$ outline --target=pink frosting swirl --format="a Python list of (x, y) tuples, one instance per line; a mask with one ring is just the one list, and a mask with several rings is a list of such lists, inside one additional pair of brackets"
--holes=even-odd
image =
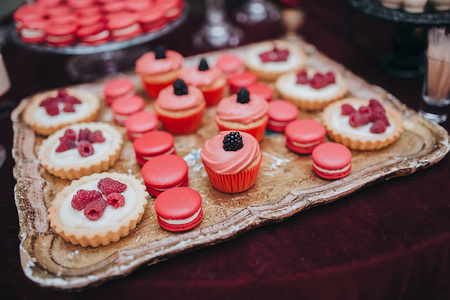
[(204, 101), (204, 97), (201, 91), (196, 87), (188, 84), (188, 95), (178, 95), (174, 94), (174, 89), (173, 84), (161, 90), (156, 101), (160, 107), (166, 110), (173, 111), (178, 111), (190, 109), (198, 106)]
[(216, 109), (216, 113), (221, 120), (237, 122), (243, 124), (247, 124), (259, 119), (266, 115), (268, 110), (268, 105), (267, 101), (263, 98), (259, 96), (254, 94), (250, 96), (250, 101), (244, 104), (237, 102), (237, 93), (230, 96), (222, 99), (219, 103)]
[(183, 56), (177, 52), (170, 50), (166, 50), (166, 58), (160, 59), (155, 59), (155, 53), (154, 51), (146, 53), (137, 60), (135, 66), (135, 70), (138, 74), (142, 74), (151, 75), (164, 73), (175, 70), (179, 69), (181, 67), (184, 60)]
[(217, 68), (211, 67), (207, 70), (203, 71), (199, 71), (197, 65), (192, 67), (186, 68), (181, 71), (179, 77), (184, 80), (187, 85), (193, 85), (198, 87), (203, 86), (208, 86), (212, 85), (215, 81), (221, 77), (222, 75), (221, 71)]
[(232, 131), (221, 131), (219, 134), (205, 142), (200, 154), (203, 164), (215, 172), (221, 174), (235, 174), (243, 170), (255, 160), (259, 154), (260, 151), (259, 144), (253, 136), (244, 132), (240, 132), (243, 140), (243, 148), (236, 151), (225, 151), (223, 148), (223, 140), (226, 135)]

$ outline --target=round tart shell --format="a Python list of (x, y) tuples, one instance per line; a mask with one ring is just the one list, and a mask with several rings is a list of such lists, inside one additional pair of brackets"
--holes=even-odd
[[(123, 142), (122, 134), (113, 127), (105, 123), (99, 123), (93, 122), (91, 123), (85, 123), (75, 124), (61, 129), (50, 136), (44, 141), (38, 151), (38, 158), (47, 171), (53, 175), (65, 179), (78, 179), (84, 176), (90, 175), (94, 173), (99, 173), (108, 170), (118, 159)], [(50, 155), (55, 144), (59, 142), (59, 138), (62, 137), (67, 129), (72, 129), (78, 133), (80, 129), (84, 129), (87, 128), (92, 131), (99, 130), (103, 133), (107, 132), (110, 137), (111, 143), (109, 150), (96, 159), (83, 162), (79, 162), (69, 165), (61, 166), (55, 163), (50, 159)]]
[(275, 44), (278, 48), (285, 49), (287, 48), (289, 51), (289, 55), (294, 55), (298, 57), (298, 64), (292, 64), (290, 68), (286, 70), (275, 71), (273, 70), (267, 70), (264, 66), (264, 62), (260, 65), (253, 65), (251, 61), (251, 57), (258, 56), (265, 51), (269, 51), (273, 48), (274, 42), (268, 42), (259, 44), (252, 47), (247, 51), (246, 56), (244, 60), (246, 68), (254, 73), (262, 80), (268, 81), (272, 81), (276, 80), (279, 76), (285, 73), (303, 69), (306, 63), (307, 58), (305, 52), (300, 48), (281, 41), (276, 41)]
[[(335, 78), (336, 82), (339, 86), (338, 92), (333, 95), (329, 97), (321, 97), (319, 94), (315, 97), (309, 97), (300, 94), (295, 96), (291, 95), (286, 88), (281, 84), (286, 81), (287, 81), (289, 77), (296, 76), (297, 72), (291, 72), (283, 75), (279, 77), (275, 83), (276, 89), (281, 97), (282, 98), (294, 104), (301, 109), (307, 111), (317, 111), (321, 110), (331, 103), (343, 98), (346, 94), (348, 90), (347, 84), (340, 74), (335, 73)], [(319, 72), (311, 68), (307, 68), (306, 71), (309, 73), (314, 73)]]
[(402, 115), (397, 111), (391, 108), (385, 106), (380, 102), (383, 106), (391, 126), (395, 126), (394, 130), (390, 135), (377, 137), (377, 133), (367, 137), (359, 136), (342, 130), (332, 125), (332, 116), (336, 109), (340, 111), (343, 104), (349, 104), (353, 106), (367, 106), (369, 102), (368, 100), (356, 98), (345, 98), (345, 99), (335, 102), (325, 108), (322, 114), (322, 121), (327, 131), (328, 136), (333, 140), (346, 146), (353, 150), (378, 150), (387, 146), (393, 143), (397, 140), (404, 129)]
[(23, 118), (26, 123), (38, 134), (45, 136), (52, 134), (58, 130), (74, 123), (89, 122), (95, 121), (100, 108), (100, 99), (94, 94), (90, 92), (77, 89), (66, 89), (66, 92), (70, 95), (85, 103), (89, 106), (89, 113), (76, 119), (75, 121), (67, 122), (62, 122), (50, 125), (43, 125), (40, 121), (35, 118), (35, 111), (40, 105), (42, 101), (49, 97), (55, 97), (57, 94), (57, 90), (54, 90), (34, 95), (24, 111)]
[[(52, 203), (52, 205), (48, 210), (48, 219), (52, 228), (67, 241), (73, 244), (85, 247), (90, 246), (95, 247), (117, 241), (122, 237), (128, 235), (130, 231), (134, 229), (142, 218), (147, 204), (147, 199), (148, 195), (143, 184), (135, 178), (126, 174), (114, 173), (106, 173), (89, 175), (74, 181), (58, 193)], [(76, 190), (83, 185), (91, 181), (99, 180), (106, 177), (108, 177), (126, 184), (128, 188), (132, 188), (136, 191), (137, 201), (136, 206), (132, 212), (118, 223), (107, 228), (97, 228), (93, 229), (81, 228), (74, 228), (66, 226), (62, 221), (59, 212), (64, 201), (72, 191)], [(65, 201), (72, 201), (68, 199)]]

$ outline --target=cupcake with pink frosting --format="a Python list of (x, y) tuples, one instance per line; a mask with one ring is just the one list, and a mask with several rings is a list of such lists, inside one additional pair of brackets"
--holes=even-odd
[(187, 86), (183, 80), (178, 79), (171, 85), (161, 90), (155, 102), (153, 107), (159, 119), (166, 130), (173, 134), (186, 134), (194, 132), (200, 127), (204, 111), (206, 106), (206, 102), (202, 93), (199, 89), (194, 86)]
[(206, 60), (202, 58), (198, 66), (194, 66), (183, 69), (180, 73), (179, 77), (185, 81), (189, 85), (193, 85), (199, 88), (202, 92), (205, 98), (207, 106), (211, 106), (215, 105), (222, 99), (224, 91), (226, 84), (226, 80), (222, 73), (218, 68), (209, 66)]
[(257, 176), (262, 160), (262, 154), (257, 140), (251, 135), (244, 132), (232, 131), (223, 131), (205, 142), (200, 154), (204, 166), (213, 187), (222, 192), (227, 193), (238, 193), (249, 189), (255, 184)]
[(222, 99), (219, 103), (216, 109), (215, 121), (220, 131), (231, 130), (239, 131), (248, 133), (255, 137), (258, 142), (262, 140), (268, 119), (268, 102), (263, 98), (255, 94), (250, 94), (246, 88), (242, 88), (238, 93)]
[(141, 79), (143, 83), (145, 90), (150, 97), (156, 98), (162, 89), (172, 84), (178, 77), (184, 61), (184, 57), (177, 52), (165, 48), (159, 45), (154, 51), (146, 53), (137, 60), (135, 66), (135, 70)]

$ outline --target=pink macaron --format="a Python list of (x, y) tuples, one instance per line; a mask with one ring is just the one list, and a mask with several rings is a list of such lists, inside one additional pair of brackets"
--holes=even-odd
[(92, 25), (81, 27), (77, 30), (77, 36), (79, 39), (81, 44), (90, 45), (97, 45), (102, 44), (108, 42), (110, 38), (110, 34), (106, 27), (103, 23), (97, 23)]
[(216, 62), (215, 67), (216, 67), (221, 70), (223, 74), (227, 77), (229, 77), (243, 72), (245, 68), (242, 60), (236, 55), (232, 53), (225, 53), (221, 55), (220, 55)]
[(110, 31), (112, 36), (114, 40), (118, 41), (122, 41), (139, 35), (142, 31), (141, 27), (139, 23), (139, 15), (136, 13), (126, 12), (114, 14), (110, 16), (107, 22), (107, 26)]
[(176, 150), (173, 135), (168, 132), (159, 130), (148, 132), (134, 140), (133, 147), (135, 151), (136, 159), (139, 164), (143, 165), (149, 160), (159, 155), (176, 154)]
[(22, 28), (20, 32), (21, 39), (25, 42), (30, 43), (38, 43), (44, 41), (45, 35), (45, 29), (47, 25), (47, 20), (43, 19), (37, 19), (35, 20), (24, 20), (22, 23)]
[(22, 25), (24, 21), (32, 21), (43, 20), (46, 16), (45, 9), (41, 7), (34, 4), (27, 4), (20, 6), (13, 14), (13, 18), (15, 25), (16, 29), (20, 32), (21, 28), (22, 30)]
[(264, 83), (260, 82), (257, 82), (257, 83), (250, 85), (247, 88), (250, 94), (255, 94), (260, 96), (269, 102), (272, 100), (274, 92), (272, 88), (268, 85)]
[(182, 0), (156, 0), (156, 5), (160, 5), (165, 12), (165, 17), (169, 20), (174, 20), (179, 18), (182, 14), (184, 5), (184, 1)]
[(295, 152), (302, 154), (307, 154), (312, 153), (315, 147), (324, 142), (326, 131), (324, 126), (320, 123), (314, 120), (310, 119), (298, 119), (291, 122), (287, 125), (285, 129), (286, 139), (286, 144), (288, 148)]
[(141, 96), (137, 95), (128, 96), (122, 97), (116, 100), (112, 103), (111, 108), (114, 114), (113, 118), (116, 124), (120, 125), (124, 125), (125, 121), (133, 114), (139, 112), (143, 110), (145, 106), (145, 100)]
[(232, 93), (236, 93), (240, 90), (245, 87), (247, 87), (258, 82), (258, 78), (257, 75), (252, 72), (248, 71), (244, 71), (244, 72), (234, 75), (228, 78), (228, 82), (230, 87), (230, 92)]
[(311, 156), (313, 164), (313, 168), (316, 174), (321, 177), (327, 179), (337, 179), (342, 178), (350, 174), (352, 166), (352, 154), (350, 150), (345, 146), (341, 144), (329, 142), (321, 144), (314, 149)]
[(175, 187), (186, 187), (189, 181), (188, 176), (188, 166), (184, 159), (179, 156), (172, 154), (167, 155), (159, 155), (148, 161), (144, 165), (141, 170), (141, 175), (145, 183), (147, 191), (152, 195), (156, 197), (165, 191)]
[(198, 192), (188, 187), (175, 187), (160, 194), (156, 199), (154, 204), (154, 208), (157, 215), (157, 220), (161, 227), (169, 231), (178, 232), (190, 230), (198, 225), (201, 221), (203, 216), (202, 199)]
[(156, 6), (152, 6), (152, 8), (138, 12), (139, 14), (139, 21), (144, 32), (147, 32), (159, 30), (163, 28), (167, 23), (167, 19), (165, 17), (164, 12), (160, 7)]
[(116, 99), (123, 97), (127, 97), (131, 96), (135, 94), (135, 90), (134, 83), (130, 79), (123, 77), (109, 80), (105, 85), (103, 89), (104, 96), (104, 100), (107, 105), (111, 105)]
[(274, 100), (269, 102), (268, 117), (269, 119), (266, 128), (273, 131), (278, 132), (284, 132), (287, 125), (291, 122), (297, 119), (299, 112), (297, 106), (288, 101), (282, 100)]
[(78, 25), (74, 23), (62, 24), (55, 26), (51, 22), (47, 24), (45, 31), (46, 31), (45, 41), (49, 44), (56, 47), (65, 46), (71, 45), (71, 44), (75, 43), (76, 39), (76, 33)]
[(146, 133), (156, 130), (158, 126), (159, 121), (155, 114), (145, 111), (141, 111), (134, 114), (127, 118), (124, 125), (127, 130), (127, 134), (130, 140), (134, 141), (136, 139)]

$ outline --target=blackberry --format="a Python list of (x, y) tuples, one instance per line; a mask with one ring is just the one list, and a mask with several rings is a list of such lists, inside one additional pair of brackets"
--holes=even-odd
[(202, 58), (200, 61), (198, 68), (199, 71), (207, 71), (209, 68), (208, 64), (206, 60), (207, 59)]
[(224, 137), (223, 142), (223, 149), (226, 151), (236, 151), (242, 148), (243, 146), (243, 142), (242, 137), (239, 132), (234, 132), (232, 131)]
[(173, 84), (174, 90), (174, 94), (179, 96), (183, 95), (187, 95), (188, 93), (188, 88), (184, 81), (181, 79), (177, 79)]
[(249, 93), (247, 89), (247, 88), (243, 87), (237, 94), (237, 102), (241, 103), (242, 104), (248, 103), (250, 100)]
[(166, 57), (166, 47), (162, 46), (157, 46), (155, 49), (155, 59), (165, 59)]

